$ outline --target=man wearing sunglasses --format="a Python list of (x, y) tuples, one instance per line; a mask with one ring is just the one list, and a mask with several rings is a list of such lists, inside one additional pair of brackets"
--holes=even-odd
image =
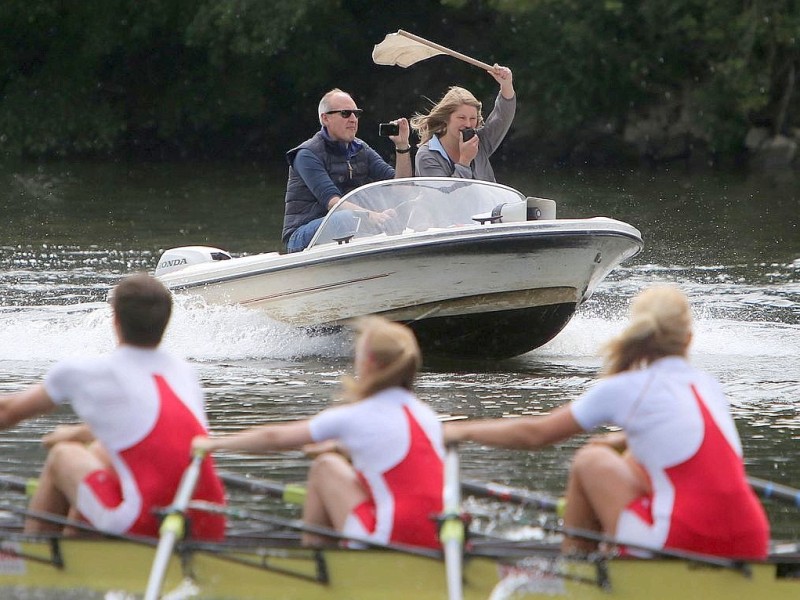
[[(288, 252), (300, 251), (307, 247), (328, 211), (346, 194), (356, 188), (375, 181), (413, 176), (409, 139), (410, 127), (406, 117), (393, 121), (399, 125), (399, 134), (388, 137), (395, 144), (396, 169), (385, 162), (376, 151), (356, 136), (362, 111), (349, 94), (339, 89), (333, 89), (324, 95), (319, 103), (318, 112), (321, 128), (315, 135), (287, 153), (289, 171), (285, 201), (285, 211), (282, 238)], [(392, 211), (380, 212), (368, 211), (369, 221), (379, 227), (393, 216)], [(354, 205), (354, 209), (364, 210)]]

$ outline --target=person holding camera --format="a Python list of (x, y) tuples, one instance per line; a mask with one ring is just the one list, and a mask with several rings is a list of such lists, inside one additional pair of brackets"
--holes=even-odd
[(516, 112), (516, 99), (511, 69), (495, 64), (492, 70), (488, 72), (501, 86), (492, 111), (484, 122), (481, 112), (482, 105), (470, 91), (453, 85), (427, 115), (417, 114), (411, 119), (411, 128), (418, 132), (421, 141), (416, 155), (415, 168), (416, 176), (441, 176), (496, 181), (489, 158), (499, 146), (507, 134)]
[[(365, 142), (356, 136), (362, 109), (358, 108), (350, 94), (336, 88), (326, 93), (318, 105), (318, 116), (321, 128), (314, 136), (286, 153), (289, 167), (282, 238), (288, 252), (297, 252), (307, 247), (328, 212), (347, 193), (361, 186), (375, 181), (412, 176), (409, 139), (410, 127), (407, 119), (401, 117), (390, 124), (397, 125), (397, 131), (387, 136), (395, 144), (396, 168), (391, 167)], [(369, 222), (379, 227), (394, 216), (391, 211), (381, 212), (368, 211)], [(353, 205), (354, 210), (364, 209)]]

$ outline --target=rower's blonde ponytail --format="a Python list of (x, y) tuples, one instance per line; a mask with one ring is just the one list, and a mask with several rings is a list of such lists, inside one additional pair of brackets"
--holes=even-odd
[(687, 297), (676, 286), (661, 285), (649, 288), (639, 294), (632, 302), (630, 322), (620, 335), (613, 339), (604, 346), (603, 353), (605, 359), (604, 374), (609, 375), (645, 366), (662, 357), (674, 355), (685, 356), (691, 337), (692, 322), (690, 306)]
[(409, 327), (382, 318), (373, 316), (360, 319), (357, 325), (358, 334), (364, 341), (364, 346), (374, 367), (369, 373), (358, 378), (346, 377), (343, 381), (346, 398), (350, 400), (360, 400), (391, 387), (402, 387), (412, 391), (414, 380), (422, 362), (421, 353), (416, 339)]

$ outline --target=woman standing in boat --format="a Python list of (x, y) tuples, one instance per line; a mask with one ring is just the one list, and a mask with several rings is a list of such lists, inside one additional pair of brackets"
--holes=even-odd
[[(430, 547), (438, 547), (437, 528), (431, 517), (442, 511), (443, 461), (444, 451), (441, 426), (436, 414), (412, 393), (413, 382), (421, 363), (421, 354), (412, 330), (379, 317), (368, 317), (359, 323), (355, 354), (355, 378), (345, 378), (344, 385), (347, 403), (326, 409), (311, 419), (284, 424), (258, 426), (227, 436), (194, 438), (194, 447), (214, 451), (223, 450), (255, 453), (302, 448), (307, 445), (334, 441), (350, 457), (349, 461), (339, 452), (323, 452), (314, 459), (309, 472), (303, 518), (307, 524), (334, 528), (346, 536), (367, 537), (380, 543), (394, 542)], [(303, 540), (306, 545), (318, 545), (324, 541), (320, 536), (305, 534)]]
[(452, 86), (427, 115), (415, 115), (410, 125), (419, 135), (420, 143), (415, 160), (415, 175), (420, 176), (431, 176), (468, 178), (495, 182), (495, 176), (489, 159), (504, 139), (514, 119), (516, 108), (516, 97), (511, 69), (496, 64), (489, 74), (501, 85), (494, 107), (485, 122), (481, 113), (482, 105), (471, 92), (461, 87)]
[[(556, 443), (606, 423), (624, 430), (592, 441), (577, 452), (571, 468), (566, 495), (565, 526), (602, 532), (623, 543), (653, 548), (670, 548), (744, 559), (763, 559), (768, 553), (769, 529), (764, 510), (748, 484), (742, 460), (741, 443), (720, 384), (709, 375), (690, 366), (686, 354), (692, 336), (690, 306), (684, 294), (672, 286), (656, 286), (641, 293), (632, 303), (630, 324), (606, 346), (605, 377), (579, 399), (544, 416), (447, 424), (444, 437), (450, 442), (471, 441), (499, 447), (533, 449)], [(567, 538), (563, 546), (564, 552), (592, 551), (597, 545), (585, 539)]]

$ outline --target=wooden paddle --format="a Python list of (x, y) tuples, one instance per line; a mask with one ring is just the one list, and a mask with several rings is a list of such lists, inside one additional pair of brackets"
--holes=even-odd
[(148, 581), (144, 600), (158, 600), (172, 552), (177, 539), (183, 537), (185, 528), (185, 514), (200, 475), (201, 467), (206, 453), (203, 449), (194, 452), (190, 463), (183, 475), (179, 485), (172, 504), (168, 509), (168, 513), (162, 522), (159, 532), (159, 541)]
[(406, 68), (421, 61), (437, 55), (448, 55), (488, 71), (493, 71), (493, 66), (460, 53), (441, 45), (400, 29), (397, 33), (387, 34), (382, 42), (374, 46), (372, 57), (375, 64), (388, 65), (395, 65)]

